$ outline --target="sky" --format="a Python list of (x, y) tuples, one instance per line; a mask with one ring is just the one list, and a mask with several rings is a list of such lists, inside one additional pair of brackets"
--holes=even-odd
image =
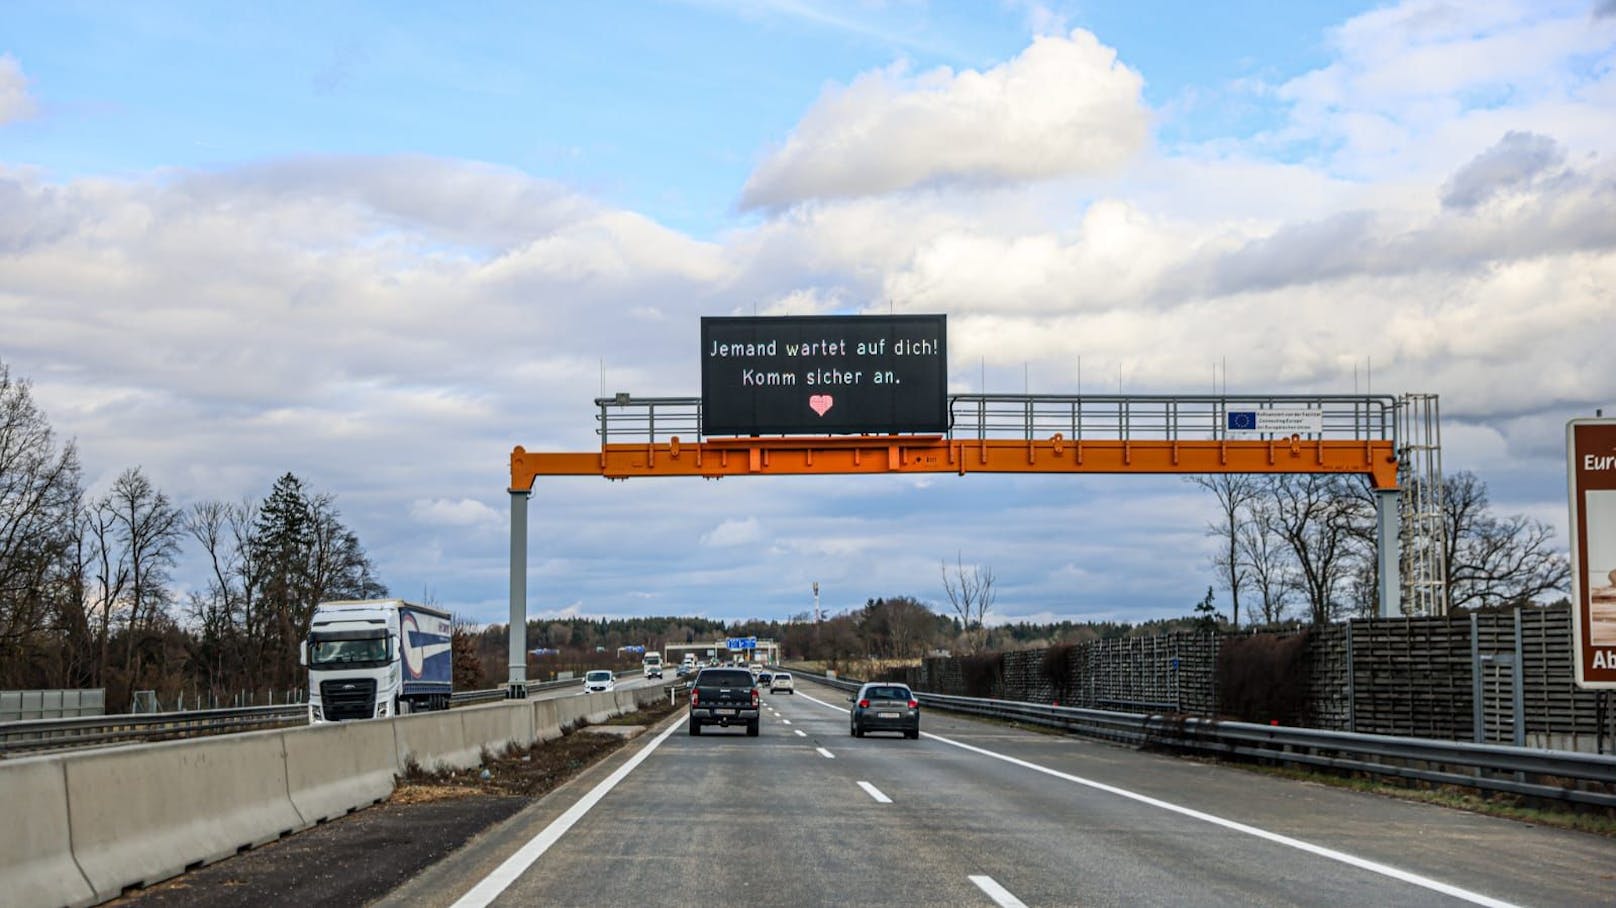
[[(698, 396), (701, 316), (946, 313), (951, 391), (1065, 393), (1088, 391), (1204, 394), (1215, 381), (1240, 394), (1435, 393), (1441, 401), (1443, 466), (1487, 481), (1496, 511), (1547, 521), (1566, 539), (1564, 422), (1616, 403), (1616, 1), (1354, 3), (939, 3), (881, 0), (563, 4), (103, 4), (20, 1), (0, 15), (0, 362), (26, 381), (60, 437), (76, 442), (92, 495), (136, 465), (176, 502), (261, 500), (285, 471), (330, 494), (395, 595), (432, 599), (479, 623), (507, 619), (510, 450), (593, 451), (597, 395)], [(940, 565), (957, 561), (994, 571), (999, 620), (1140, 620), (1189, 614), (1211, 580), (1210, 498), (1176, 477), (906, 477), (680, 480), (541, 479), (530, 502), (529, 616), (692, 615), (780, 620), (812, 609), (815, 581), (828, 614), (899, 594), (947, 607)], [(181, 589), (204, 582), (193, 544), (175, 576)]]

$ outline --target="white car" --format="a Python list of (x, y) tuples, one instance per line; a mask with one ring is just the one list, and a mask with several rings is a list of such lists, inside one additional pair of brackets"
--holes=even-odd
[(776, 692), (783, 691), (794, 695), (794, 682), (790, 673), (783, 671), (773, 673), (768, 690), (771, 694)]
[(585, 692), (590, 693), (612, 691), (615, 687), (615, 674), (609, 670), (592, 670), (586, 673), (584, 681)]

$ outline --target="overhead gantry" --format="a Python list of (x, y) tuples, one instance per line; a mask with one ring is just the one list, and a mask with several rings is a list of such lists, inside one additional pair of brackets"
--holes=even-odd
[[(540, 476), (598, 476), (606, 478), (888, 474), (918, 473), (1085, 474), (1351, 474), (1365, 476), (1375, 491), (1381, 613), (1398, 614), (1398, 457), (1396, 399), (1389, 396), (1168, 396), (956, 395), (949, 398), (950, 431), (945, 434), (702, 438), (700, 398), (637, 398), (622, 394), (596, 400), (600, 450), (584, 452), (531, 452), (518, 445), (510, 456), (510, 694), (525, 697), (527, 500)], [(1230, 414), (1279, 409), (1316, 411), (1319, 431), (1286, 435), (1230, 431)]]

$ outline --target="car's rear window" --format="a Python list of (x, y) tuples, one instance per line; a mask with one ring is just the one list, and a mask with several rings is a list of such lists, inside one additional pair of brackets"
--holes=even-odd
[(790, 680), (793, 678), (789, 673), (781, 672), (773, 676), (775, 680)]
[(911, 698), (911, 692), (906, 688), (885, 686), (869, 688), (865, 696), (870, 699), (895, 700), (902, 700), (906, 701)]
[(754, 678), (748, 670), (742, 669), (705, 669), (698, 675), (697, 682), (698, 686), (739, 687), (749, 687), (754, 685)]

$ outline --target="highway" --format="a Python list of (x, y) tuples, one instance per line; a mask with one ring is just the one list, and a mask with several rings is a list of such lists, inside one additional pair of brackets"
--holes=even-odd
[(742, 729), (710, 729), (690, 738), (682, 720), (653, 729), (630, 747), (394, 892), (379, 904), (393, 906), (721, 904), (766, 905), (1569, 905), (1616, 904), (1616, 842), (1595, 837), (1000, 725), (927, 713), (919, 742), (896, 735), (848, 736), (845, 693), (804, 682), (798, 695), (767, 695), (761, 737), (748, 739)]

